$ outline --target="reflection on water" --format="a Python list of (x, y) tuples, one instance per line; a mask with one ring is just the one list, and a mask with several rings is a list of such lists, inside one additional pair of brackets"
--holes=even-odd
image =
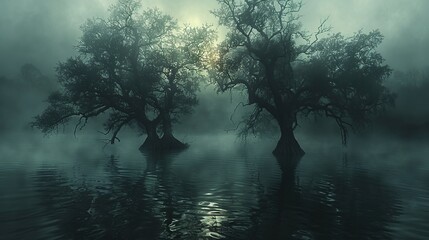
[[(237, 143), (226, 144), (221, 149), (214, 139), (210, 148), (206, 142), (194, 143), (192, 148), (184, 152), (167, 156), (145, 155), (132, 148), (105, 152), (96, 147), (81, 148), (68, 155), (62, 154), (60, 159), (35, 163), (30, 167), (26, 164), (31, 162), (31, 155), (24, 155), (29, 159), (11, 159), (1, 162), (0, 228), (2, 239), (427, 239), (429, 232), (427, 227), (429, 205), (428, 178), (429, 168), (425, 168), (420, 158), (427, 156), (422, 148), (420, 156), (415, 150), (412, 155), (403, 149), (389, 145), (372, 150), (367, 146), (351, 148), (346, 152), (337, 147), (321, 147), (310, 149), (294, 173), (282, 175), (268, 149), (253, 143), (239, 147), (226, 147)], [(410, 166), (409, 161), (422, 163)], [(101, 154), (87, 154), (98, 150)]]

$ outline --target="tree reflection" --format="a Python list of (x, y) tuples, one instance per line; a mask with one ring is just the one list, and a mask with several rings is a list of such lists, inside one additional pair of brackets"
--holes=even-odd
[(170, 172), (170, 165), (174, 158), (168, 155), (160, 155), (146, 154), (146, 168), (143, 173), (136, 178), (124, 174), (119, 166), (117, 158), (111, 156), (105, 167), (105, 173), (108, 177), (108, 183), (94, 186), (84, 182), (78, 186), (74, 186), (69, 179), (61, 176), (61, 172), (54, 169), (39, 171), (37, 175), (37, 186), (40, 190), (41, 204), (48, 217), (47, 222), (53, 222), (56, 230), (49, 234), (66, 239), (160, 239), (187, 239), (191, 236), (195, 237), (198, 233), (199, 226), (196, 218), (188, 217), (184, 219), (185, 212), (191, 208), (184, 206), (192, 200), (183, 200), (184, 194), (180, 194), (181, 189), (186, 191), (186, 199), (194, 195), (189, 189), (179, 187), (176, 180)]
[(61, 173), (56, 170), (51, 170), (43, 173), (39, 172), (37, 181), (42, 197), (41, 204), (48, 213), (49, 219), (46, 221), (54, 221), (57, 229), (53, 234), (65, 239), (69, 238), (76, 239), (139, 239), (143, 238), (156, 239), (160, 230), (162, 224), (156, 216), (156, 208), (154, 208), (154, 200), (147, 197), (146, 179), (147, 171), (136, 179), (120, 175), (120, 169), (117, 165), (117, 160), (112, 156), (106, 167), (108, 174), (110, 183), (105, 186), (90, 186), (84, 183), (80, 187), (73, 186), (65, 178), (61, 177)]
[(293, 155), (289, 155), (285, 154), (287, 155), (279, 155), (275, 156), (275, 157), (280, 168), (283, 172), (283, 177), (293, 177), (295, 174), (296, 169), (298, 166), (300, 161), (303, 157), (305, 155), (297, 155), (299, 156)]
[(396, 199), (394, 191), (385, 183), (381, 177), (375, 177), (364, 171), (356, 171), (343, 167), (340, 172), (320, 179), (310, 184), (300, 184), (296, 175), (291, 172), (282, 175), (281, 181), (278, 185), (272, 186), (271, 190), (266, 194), (259, 192), (258, 199), (258, 207), (252, 210), (252, 225), (248, 232), (248, 238), (257, 239), (393, 239), (392, 231), (389, 227), (395, 222), (395, 218), (400, 214), (401, 207), (400, 202)]
[(93, 186), (89, 183), (73, 184), (57, 170), (53, 169), (38, 172), (36, 183), (42, 197), (41, 204), (47, 213), (44, 225), (49, 234), (66, 239), (211, 239), (215, 238), (238, 239), (391, 239), (392, 235), (389, 228), (400, 212), (400, 204), (395, 197), (393, 190), (381, 178), (364, 171), (357, 171), (346, 165), (336, 171), (329, 169), (327, 175), (318, 175), (311, 181), (299, 179), (300, 175), (296, 171), (283, 172), (281, 181), (265, 185), (256, 178), (246, 180), (247, 184), (238, 190), (229, 183), (218, 186), (221, 191), (207, 192), (204, 183), (190, 181), (188, 176), (179, 176), (173, 168), (177, 155), (145, 155), (146, 169), (136, 176), (129, 175), (115, 157), (111, 157), (105, 166), (108, 182), (98, 183)]

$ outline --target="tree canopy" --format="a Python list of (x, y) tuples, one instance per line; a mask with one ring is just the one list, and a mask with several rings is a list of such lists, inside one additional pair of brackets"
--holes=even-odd
[(107, 134), (111, 134), (110, 142), (114, 143), (120, 130), (128, 124), (135, 122), (147, 133), (147, 138), (142, 147), (153, 149), (168, 149), (186, 147), (172, 135), (172, 122), (178, 120), (181, 115), (191, 112), (193, 106), (197, 103), (196, 92), (203, 77), (202, 63), (206, 50), (212, 45), (215, 35), (209, 26), (195, 27), (180, 27), (175, 19), (155, 9), (142, 10), (138, 0), (120, 0), (110, 9), (110, 16), (106, 19), (90, 19), (82, 27), (83, 34), (78, 47), (79, 57), (73, 57), (62, 63), (57, 68), (58, 78), (62, 88), (50, 96), (48, 100), (49, 105), (45, 111), (34, 120), (33, 125), (48, 133), (75, 117), (80, 118), (75, 129), (83, 127), (88, 119), (106, 112), (109, 116), (104, 125)]
[(382, 36), (377, 30), (368, 33), (358, 32), (349, 38), (339, 34), (328, 34), (330, 29), (324, 20), (312, 35), (302, 29), (299, 12), (302, 6), (301, 1), (289, 0), (217, 0), (221, 7), (214, 12), (220, 23), (229, 30), (225, 40), (218, 46), (218, 59), (213, 65), (211, 76), (221, 91), (236, 89), (246, 92), (249, 105), (254, 105), (254, 111), (246, 121), (245, 132), (250, 132), (256, 128), (263, 117), (267, 115), (274, 119), (280, 129), (281, 137), (273, 154), (280, 156), (298, 157), (305, 154), (292, 133), (298, 124), (299, 115), (306, 116), (312, 114), (322, 115), (334, 119), (340, 128), (345, 143), (348, 128), (365, 122), (370, 114), (378, 111), (393, 102), (393, 97), (383, 85), (383, 80), (389, 76), (390, 70), (376, 49), (382, 40)]
[(180, 26), (175, 19), (155, 9), (142, 10), (138, 0), (120, 0), (111, 9), (109, 18), (88, 20), (82, 27), (83, 34), (78, 47), (79, 55), (59, 64), (57, 71), (62, 88), (49, 97), (47, 109), (32, 124), (47, 133), (77, 117), (76, 129), (83, 127), (88, 119), (105, 113), (109, 115), (104, 125), (107, 134), (111, 134), (110, 142), (114, 143), (120, 130), (128, 124), (137, 123), (148, 136), (142, 147), (149, 149), (177, 149), (187, 146), (173, 136), (173, 125), (184, 114), (190, 113), (197, 102), (197, 92), (202, 79), (209, 76), (221, 91), (236, 89), (244, 92), (247, 96), (247, 104), (253, 106), (254, 110), (245, 121), (244, 134), (254, 132), (266, 123), (267, 118), (276, 123), (280, 131), (280, 138), (274, 152), (275, 156), (286, 156), (295, 159), (305, 154), (294, 135), (299, 119), (311, 115), (321, 115), (335, 120), (341, 130), (342, 140), (346, 143), (348, 130), (367, 122), (371, 114), (381, 111), (395, 100), (383, 83), (391, 71), (377, 49), (384, 37), (377, 30), (366, 33), (360, 31), (347, 38), (339, 33), (331, 33), (325, 19), (313, 33), (303, 30), (299, 15), (302, 5), (300, 0), (217, 0), (220, 8), (212, 12), (228, 31), (224, 39), (213, 52), (215, 33), (210, 26), (204, 25), (200, 27)]

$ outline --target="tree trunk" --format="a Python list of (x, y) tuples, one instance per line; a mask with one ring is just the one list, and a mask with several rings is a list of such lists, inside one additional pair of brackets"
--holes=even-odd
[(291, 124), (283, 124), (280, 126), (281, 132), (281, 136), (273, 153), (276, 157), (282, 170), (285, 171), (289, 171), (295, 168), (301, 158), (305, 153), (297, 141), (294, 135), (293, 129)]
[(168, 151), (181, 150), (187, 148), (188, 146), (187, 144), (183, 143), (176, 138), (174, 137), (172, 129), (171, 119), (169, 115), (170, 114), (165, 114), (164, 118), (163, 119), (163, 136), (161, 139), (161, 143), (163, 150)]
[(155, 126), (151, 124), (145, 124), (146, 134), (147, 132), (147, 137), (143, 144), (141, 145), (140, 149), (142, 150), (157, 151), (161, 150), (161, 142), (157, 133), (156, 132), (156, 126)]
[(162, 138), (161, 137), (161, 142), (162, 148), (166, 151), (171, 151), (180, 150), (184, 149), (188, 147), (188, 145), (180, 141), (171, 134), (164, 134)]

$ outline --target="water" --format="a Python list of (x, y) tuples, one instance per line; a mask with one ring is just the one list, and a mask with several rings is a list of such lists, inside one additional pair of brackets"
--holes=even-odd
[(346, 149), (338, 144), (339, 140), (318, 139), (301, 137), (300, 141), (307, 152), (294, 174), (282, 175), (270, 151), (275, 142), (268, 140), (259, 141), (253, 140), (244, 145), (232, 136), (203, 136), (186, 138), (193, 146), (184, 152), (166, 156), (143, 155), (137, 149), (140, 142), (131, 137), (115, 146), (104, 146), (93, 136), (81, 135), (77, 139), (62, 134), (48, 138), (23, 135), (4, 140), (0, 146), (1, 157), (0, 165), (0, 239), (429, 239), (429, 150), (425, 141), (404, 141), (397, 139), (354, 139)]

